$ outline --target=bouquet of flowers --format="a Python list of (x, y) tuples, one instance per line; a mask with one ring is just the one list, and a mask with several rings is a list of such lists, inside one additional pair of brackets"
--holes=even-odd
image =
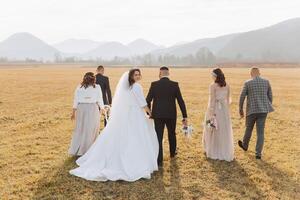
[(188, 126), (183, 126), (182, 129), (183, 132), (186, 137), (189, 138), (192, 136), (193, 130), (193, 126), (191, 125), (186, 125)]
[(110, 114), (111, 107), (109, 105), (105, 105), (104, 108), (104, 116), (106, 121), (108, 122)]
[(217, 130), (218, 128), (218, 126), (217, 121), (215, 116), (211, 117), (210, 119), (206, 120), (206, 127), (209, 129), (213, 130), (213, 129)]

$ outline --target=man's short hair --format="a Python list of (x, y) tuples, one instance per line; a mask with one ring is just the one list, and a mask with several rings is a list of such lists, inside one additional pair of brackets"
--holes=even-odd
[(165, 66), (164, 66), (160, 68), (160, 70), (164, 70), (169, 71), (169, 68)]
[(101, 65), (100, 64), (97, 68), (98, 71), (103, 69), (105, 68)]

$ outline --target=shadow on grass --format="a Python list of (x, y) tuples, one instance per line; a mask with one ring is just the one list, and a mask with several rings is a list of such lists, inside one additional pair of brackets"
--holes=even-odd
[(300, 190), (300, 186), (299, 181), (295, 180), (297, 179), (292, 177), (294, 176), (285, 172), (276, 167), (274, 164), (266, 162), (267, 161), (261, 160), (257, 160), (253, 158), (252, 159), (252, 160), (262, 172), (266, 173), (266, 174), (270, 179), (270, 184), (273, 190), (277, 192), (279, 200), (280, 199), (297, 199), (299, 198)]
[(42, 199), (70, 199), (74, 200), (79, 199), (123, 199), (121, 200), (130, 199), (183, 199), (183, 191), (181, 187), (179, 170), (176, 161), (172, 162), (169, 168), (155, 172), (150, 180), (143, 179), (132, 183), (122, 181), (112, 182), (111, 181), (105, 182), (97, 182), (87, 181), (70, 175), (68, 171), (76, 167), (75, 162), (75, 158), (67, 158), (61, 166), (53, 172), (39, 180), (36, 190), (35, 190), (33, 199), (39, 200)]
[(217, 176), (217, 183), (219, 188), (223, 190), (226, 190), (231, 194), (232, 198), (245, 198), (256, 199), (263, 198), (264, 196), (263, 192), (258, 188), (255, 182), (254, 182), (250, 179), (248, 174), (242, 166), (235, 160), (231, 162), (222, 161), (207, 159), (210, 164), (213, 171)]

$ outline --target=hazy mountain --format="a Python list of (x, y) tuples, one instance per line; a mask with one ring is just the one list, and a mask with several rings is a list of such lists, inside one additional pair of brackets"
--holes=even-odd
[(107, 42), (105, 43), (100, 45), (95, 49), (90, 51), (85, 54), (84, 53), (84, 57), (89, 58), (99, 58), (107, 60), (112, 59), (117, 56), (118, 57), (129, 57), (132, 55), (131, 51), (128, 46), (121, 44), (123, 43), (115, 42)]
[[(179, 56), (188, 64), (193, 56), (199, 60), (202, 54), (199, 54), (203, 48), (212, 53), (212, 56), (219, 61), (229, 60), (230, 61), (255, 61), (300, 62), (300, 18), (296, 18), (276, 24), (272, 26), (252, 31), (221, 36), (213, 38), (206, 38), (172, 46), (167, 48), (161, 47), (143, 39), (139, 39), (132, 42), (127, 45), (117, 42), (109, 42), (101, 43), (84, 39), (80, 40), (72, 39), (53, 45), (57, 48), (51, 46), (34, 36), (28, 33), (16, 33), (0, 43), (0, 58), (5, 57), (11, 60), (24, 60), (28, 58), (38, 60), (54, 60), (54, 58), (61, 58), (74, 56), (80, 58), (87, 58), (91, 59), (100, 58), (104, 60), (110, 60), (116, 57), (128, 58), (137, 55), (152, 54), (137, 59), (146, 59), (146, 63), (151, 63), (153, 59), (176, 60)], [(161, 56), (167, 56), (163, 59)]]
[(141, 55), (149, 53), (157, 49), (162, 48), (161, 46), (158, 46), (150, 42), (143, 39), (138, 39), (132, 42), (127, 45), (131, 52), (131, 54), (136, 55)]
[(265, 28), (244, 33), (238, 35), (234, 38), (227, 44), (225, 46), (217, 55), (224, 58), (235, 60), (265, 61), (288, 61), (286, 62), (300, 61), (300, 18), (296, 18), (294, 19), (288, 20), (272, 26)]
[(161, 48), (161, 47), (143, 39), (138, 39), (126, 45), (118, 42), (108, 42), (98, 45), (98, 47), (84, 54), (85, 59), (86, 58), (101, 58), (106, 60), (108, 59), (112, 59), (117, 56), (118, 57), (124, 57), (122, 58), (138, 55), (143, 55), (148, 53), (156, 49)]
[(9, 59), (20, 60), (24, 60), (28, 58), (38, 60), (52, 60), (56, 57), (55, 56), (59, 54), (59, 51), (31, 34), (27, 33), (16, 33), (0, 43), (0, 57), (5, 57)]
[(204, 47), (208, 48), (211, 51), (215, 54), (217, 52), (221, 49), (238, 34), (229, 34), (231, 35), (227, 35), (214, 38), (210, 38), (200, 39), (195, 41), (177, 45), (172, 46), (168, 48), (162, 49), (152, 52), (155, 55), (169, 55), (182, 56), (186, 56), (190, 54), (194, 55), (198, 50)]
[(86, 39), (69, 39), (62, 42), (54, 44), (53, 46), (60, 51), (64, 53), (71, 54), (80, 54), (85, 53), (92, 50), (96, 48), (100, 45), (104, 43)]

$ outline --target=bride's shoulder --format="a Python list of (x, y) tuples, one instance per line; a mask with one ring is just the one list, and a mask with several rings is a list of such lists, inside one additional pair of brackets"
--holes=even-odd
[(133, 87), (138, 88), (142, 88), (141, 84), (136, 82), (133, 84)]

